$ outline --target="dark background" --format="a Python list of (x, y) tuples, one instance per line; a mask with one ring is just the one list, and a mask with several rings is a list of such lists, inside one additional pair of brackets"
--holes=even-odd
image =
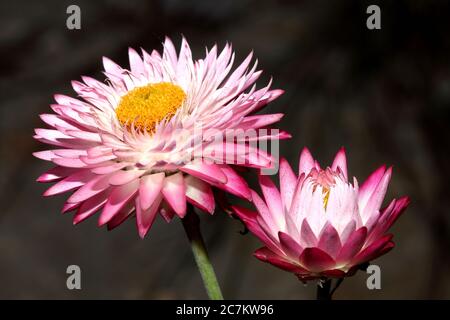
[[(361, 181), (382, 163), (394, 164), (394, 173), (388, 194), (389, 198), (410, 194), (413, 203), (393, 228), (397, 247), (376, 262), (382, 269), (382, 290), (369, 291), (365, 286), (366, 276), (363, 272), (346, 280), (336, 294), (337, 299), (395, 299), (450, 298), (449, 139), (450, 99), (450, 69), (449, 58), (450, 6), (448, 1), (276, 1), (254, 0), (232, 1), (135, 1), (16, 1), (2, 1), (0, 8), (0, 142), (0, 298), (156, 298), (206, 298), (179, 220), (166, 224), (159, 219), (145, 240), (140, 240), (132, 220), (112, 232), (97, 228), (95, 217), (73, 228), (70, 215), (59, 214), (65, 196), (43, 199), (40, 194), (47, 188), (33, 180), (50, 165), (31, 156), (31, 152), (45, 148), (32, 139), (33, 128), (42, 126), (37, 114), (49, 112), (53, 93), (75, 94), (70, 88), (70, 80), (89, 74), (103, 80), (101, 57), (106, 56), (127, 67), (127, 47), (160, 48), (165, 35), (171, 36), (178, 47), (182, 34), (186, 36), (197, 58), (204, 54), (204, 47), (232, 42), (240, 60), (253, 50), (264, 72), (260, 86), (273, 76), (275, 87), (286, 89), (286, 94), (270, 105), (267, 111), (287, 113), (279, 126), (292, 133), (292, 140), (281, 142), (281, 152), (297, 167), (298, 152), (305, 144), (323, 164), (329, 163), (340, 146), (346, 145), (349, 161), (349, 172)], [(313, 298), (314, 285), (303, 286), (294, 276), (256, 260), (250, 255), (260, 244), (252, 236), (240, 236), (241, 224), (219, 212), (215, 217), (202, 216), (202, 225), (210, 252), (226, 297), (257, 299), (300, 299)], [(82, 272), (82, 291), (69, 291), (66, 287), (66, 267), (71, 264), (80, 265)], [(366, 28), (366, 9), (369, 4), (380, 4), (382, 15), (382, 29), (371, 31)], [(66, 7), (71, 4), (80, 5), (82, 13), (82, 30), (66, 29)]]

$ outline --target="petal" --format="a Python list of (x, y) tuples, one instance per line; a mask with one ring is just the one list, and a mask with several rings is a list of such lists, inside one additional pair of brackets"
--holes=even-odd
[(227, 183), (227, 176), (224, 174), (219, 166), (215, 164), (208, 164), (204, 162), (198, 162), (194, 163), (190, 163), (179, 169), (180, 170), (198, 178), (211, 182), (218, 183), (223, 183), (223, 184)]
[(309, 150), (305, 147), (302, 151), (300, 155), (299, 166), (299, 174), (300, 176), (304, 172), (307, 176), (311, 170), (311, 169), (315, 167), (315, 162)]
[(79, 171), (79, 169), (69, 168), (57, 166), (55, 167), (50, 169), (44, 173), (39, 176), (36, 180), (38, 182), (51, 182), (59, 180), (68, 176), (78, 171)]
[(163, 197), (161, 193), (158, 193), (157, 197), (147, 209), (143, 210), (141, 206), (142, 200), (139, 199), (140, 195), (136, 197), (136, 219), (139, 236), (143, 239), (152, 225), (155, 219), (158, 212), (159, 207)]
[(151, 206), (161, 192), (164, 180), (165, 174), (162, 172), (144, 176), (140, 180), (139, 194), (140, 202), (140, 207), (144, 212)]
[(335, 265), (333, 258), (323, 251), (318, 248), (315, 247), (311, 248), (306, 248), (303, 252), (300, 257), (300, 262), (303, 267), (313, 272), (321, 272), (330, 269), (334, 269)]
[(215, 206), (215, 202), (213, 193), (211, 188), (209, 184), (203, 181), (192, 176), (188, 176), (185, 178), (186, 188), (186, 196), (188, 201), (197, 207), (211, 214), (215, 213), (214, 212)]
[(331, 168), (334, 171), (338, 171), (338, 169), (339, 167), (341, 171), (345, 178), (348, 179), (347, 170), (347, 162), (346, 158), (345, 149), (343, 146), (338, 152), (335, 157), (332, 165)]
[(135, 205), (133, 201), (128, 201), (122, 209), (120, 209), (118, 213), (114, 215), (114, 216), (107, 224), (107, 230), (110, 231), (118, 226), (124, 222), (129, 217), (134, 213), (135, 209)]
[(98, 225), (101, 226), (109, 222), (132, 198), (136, 193), (138, 191), (139, 183), (137, 180), (131, 182), (122, 186), (114, 187), (107, 201), (99, 218)]
[(141, 176), (147, 171), (144, 170), (121, 170), (112, 174), (108, 182), (112, 185), (118, 186), (126, 184), (132, 181), (137, 179)]
[(365, 262), (368, 262), (378, 257), (384, 253), (383, 248), (390, 242), (392, 238), (392, 237), (391, 233), (380, 238), (360, 252), (357, 256), (353, 258), (351, 264), (353, 265), (357, 265), (361, 264)]
[(304, 248), (311, 247), (315, 247), (318, 241), (308, 222), (306, 218), (302, 222), (300, 234), (301, 239), (300, 243)]
[(359, 208), (361, 209), (365, 207), (370, 197), (382, 178), (386, 170), (386, 166), (383, 165), (373, 172), (359, 188), (358, 199)]
[(104, 176), (95, 176), (88, 182), (71, 195), (67, 201), (71, 203), (75, 203), (84, 201), (110, 187), (109, 182), (109, 174)]
[(336, 257), (336, 256), (339, 252), (341, 248), (341, 244), (340, 240), (339, 235), (336, 230), (332, 225), (331, 223), (327, 222), (326, 223), (321, 232), (321, 234), (319, 238), (319, 241), (317, 246), (322, 250), (327, 253), (332, 257)]
[(45, 191), (43, 195), (46, 196), (51, 196), (69, 191), (77, 188), (85, 184), (91, 179), (95, 176), (88, 170), (79, 170), (74, 173), (60, 181)]
[(186, 188), (182, 172), (179, 172), (165, 178), (163, 184), (162, 193), (164, 197), (169, 204), (175, 212), (181, 218), (185, 216), (186, 212)]
[(283, 232), (279, 232), (278, 235), (280, 242), (282, 248), (286, 255), (293, 259), (298, 260), (303, 250), (303, 248), (289, 235)]
[(255, 251), (254, 256), (260, 260), (264, 262), (267, 262), (273, 265), (286, 271), (295, 273), (304, 272), (305, 270), (299, 266), (289, 262), (285, 260), (268, 249), (269, 248), (264, 247)]
[(111, 192), (109, 189), (102, 192), (83, 202), (77, 211), (73, 218), (73, 224), (77, 224), (83, 221), (88, 218), (94, 214), (102, 208), (106, 202)]
[(236, 173), (234, 169), (227, 165), (220, 165), (222, 172), (226, 175), (227, 179), (227, 184), (216, 183), (212, 183), (215, 187), (219, 188), (239, 197), (246, 199), (250, 201), (252, 199), (251, 195), (250, 190), (246, 181), (246, 180)]
[(263, 175), (259, 175), (259, 181), (261, 189), (264, 195), (265, 201), (271, 214), (273, 220), (277, 225), (280, 229), (284, 229), (285, 225), (284, 212), (280, 193), (275, 185), (271, 179), (267, 176)]
[(279, 175), (280, 179), (280, 191), (283, 205), (285, 212), (289, 211), (297, 182), (297, 178), (293, 171), (291, 167), (285, 158), (281, 158), (280, 163), (280, 171)]
[(367, 235), (367, 227), (361, 227), (350, 235), (348, 239), (343, 246), (338, 255), (336, 259), (336, 262), (338, 265), (345, 264), (353, 259), (355, 256), (361, 249), (365, 242)]

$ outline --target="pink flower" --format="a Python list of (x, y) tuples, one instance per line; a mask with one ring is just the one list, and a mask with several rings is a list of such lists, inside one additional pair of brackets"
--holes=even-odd
[[(73, 220), (75, 225), (101, 210), (98, 221), (99, 226), (107, 224), (109, 230), (135, 214), (139, 235), (144, 238), (159, 211), (168, 222), (175, 214), (182, 218), (186, 215), (187, 202), (212, 214), (215, 208), (212, 186), (247, 199), (251, 198), (247, 183), (229, 166), (235, 162), (218, 162), (222, 157), (239, 158), (244, 166), (264, 168), (272, 164), (272, 156), (244, 141), (245, 149), (236, 141), (220, 143), (213, 139), (218, 134), (227, 135), (229, 130), (246, 130), (264, 128), (280, 120), (283, 114), (252, 115), (257, 111), (282, 94), (282, 90), (269, 90), (270, 84), (258, 91), (254, 85), (262, 71), (256, 70), (256, 63), (251, 67), (252, 53), (231, 73), (234, 57), (231, 46), (227, 44), (220, 53), (215, 45), (203, 59), (193, 61), (188, 42), (183, 38), (178, 55), (171, 40), (166, 37), (162, 54), (154, 50), (151, 55), (142, 49), (142, 57), (134, 49), (129, 49), (130, 70), (124, 69), (107, 58), (102, 59), (107, 82), (101, 82), (89, 77), (82, 77), (82, 82), (73, 81), (72, 85), (80, 99), (57, 94), (52, 109), (54, 113), (41, 115), (41, 119), (52, 129), (35, 129), (37, 140), (52, 145), (54, 149), (33, 153), (37, 158), (53, 162), (56, 166), (40, 176), (38, 182), (57, 182), (44, 193), (46, 197), (74, 190), (63, 207), (63, 212), (76, 210)], [(255, 135), (254, 141), (287, 138), (287, 133), (270, 131), (263, 135)], [(217, 150), (224, 152), (221, 157), (217, 155)]]
[(256, 192), (252, 191), (252, 198), (258, 212), (239, 207), (232, 207), (251, 232), (266, 245), (255, 252), (257, 258), (295, 274), (303, 281), (325, 277), (342, 277), (354, 274), (360, 265), (370, 261), (384, 254), (393, 248), (392, 235), (386, 233), (410, 202), (407, 196), (393, 201), (385, 208), (380, 210), (391, 176), (392, 168), (380, 167), (359, 187), (355, 177), (352, 184), (348, 182), (346, 156), (343, 148), (338, 152), (330, 168), (322, 169), (306, 147), (300, 155), (299, 174), (295, 174), (285, 159), (280, 160), (280, 192), (269, 177), (260, 175), (259, 180), (264, 197), (264, 201)]

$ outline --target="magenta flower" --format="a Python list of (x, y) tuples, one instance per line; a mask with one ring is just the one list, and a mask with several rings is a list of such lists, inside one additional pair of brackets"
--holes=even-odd
[[(43, 194), (47, 196), (73, 191), (64, 206), (63, 212), (76, 210), (73, 220), (75, 225), (100, 211), (98, 226), (107, 225), (110, 230), (135, 214), (139, 235), (144, 238), (159, 211), (167, 221), (174, 216), (185, 217), (188, 203), (210, 213), (214, 213), (215, 205), (212, 186), (247, 199), (251, 197), (247, 184), (230, 166), (233, 162), (218, 162), (218, 149), (224, 153), (221, 158), (242, 160), (237, 164), (264, 169), (272, 164), (272, 156), (248, 144), (244, 150), (235, 138), (232, 142), (218, 144), (213, 139), (217, 134), (228, 135), (228, 130), (244, 130), (264, 128), (280, 120), (283, 114), (252, 115), (257, 111), (282, 94), (282, 90), (269, 90), (270, 84), (258, 90), (253, 86), (262, 71), (256, 70), (256, 63), (251, 67), (252, 53), (231, 73), (234, 57), (231, 46), (227, 45), (220, 53), (215, 45), (203, 59), (193, 61), (187, 40), (183, 39), (178, 55), (171, 40), (165, 39), (162, 55), (155, 50), (150, 54), (142, 49), (142, 57), (134, 49), (129, 49), (130, 70), (124, 69), (107, 58), (102, 59), (107, 82), (100, 82), (89, 77), (82, 77), (83, 82), (73, 81), (72, 85), (80, 99), (55, 94), (56, 103), (50, 106), (55, 113), (41, 115), (42, 120), (52, 129), (36, 129), (36, 139), (56, 148), (33, 153), (37, 157), (57, 165), (37, 178), (38, 182), (57, 182)], [(287, 138), (288, 134), (269, 132), (264, 135), (255, 135), (254, 141)]]
[(352, 183), (348, 182), (346, 156), (343, 148), (338, 152), (331, 166), (323, 170), (305, 147), (301, 154), (298, 177), (284, 158), (280, 163), (280, 192), (269, 177), (260, 175), (259, 180), (264, 197), (264, 201), (256, 192), (252, 191), (252, 196), (257, 212), (240, 207), (232, 207), (251, 232), (266, 245), (255, 252), (257, 258), (297, 275), (301, 281), (323, 278), (339, 278), (354, 274), (359, 266), (384, 254), (393, 248), (392, 235), (387, 233), (389, 229), (410, 202), (408, 197), (392, 200), (386, 208), (380, 210), (391, 176), (392, 168), (380, 167), (359, 187), (355, 177)]

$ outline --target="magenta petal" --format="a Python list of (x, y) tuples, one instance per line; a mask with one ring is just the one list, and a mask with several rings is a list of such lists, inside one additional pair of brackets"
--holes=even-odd
[(112, 174), (108, 182), (112, 185), (117, 185), (115, 186), (123, 185), (137, 179), (145, 173), (145, 170), (121, 170)]
[(57, 166), (55, 167), (50, 169), (44, 173), (39, 176), (36, 180), (38, 182), (51, 182), (59, 180), (64, 178), (78, 171), (80, 169), (69, 168)]
[(203, 181), (192, 176), (188, 176), (185, 178), (186, 188), (186, 196), (187, 200), (195, 206), (211, 214), (215, 213), (214, 212), (215, 206), (215, 202), (213, 193), (211, 188), (209, 184)]
[(329, 269), (333, 269), (335, 266), (335, 262), (332, 257), (323, 251), (318, 248), (314, 247), (312, 248), (306, 248), (303, 252), (300, 257), (300, 262), (303, 267), (313, 272), (321, 272)]
[(187, 164), (183, 167), (180, 170), (198, 178), (211, 182), (215, 183), (219, 183), (226, 184), (228, 179), (227, 177), (221, 169), (221, 167), (216, 164), (208, 164), (204, 162), (199, 161)]
[(109, 182), (109, 174), (104, 176), (96, 176), (84, 185), (71, 195), (67, 201), (73, 203), (84, 201), (97, 194), (110, 187)]
[(283, 250), (289, 257), (295, 259), (296, 261), (301, 254), (303, 250), (303, 248), (289, 235), (285, 233), (280, 231), (278, 234), (279, 239)]
[(152, 202), (151, 206), (144, 210), (141, 206), (142, 200), (139, 199), (140, 195), (136, 197), (136, 221), (138, 229), (139, 235), (143, 240), (148, 231), (151, 227), (156, 217), (162, 198), (162, 194), (158, 193), (156, 199)]
[(381, 206), (385, 196), (391, 177), (392, 172), (392, 168), (389, 168), (385, 173), (381, 179), (379, 183), (373, 191), (370, 197), (367, 202), (366, 206), (361, 208), (362, 216), (366, 218), (375, 212), (379, 210)]
[(298, 265), (296, 265), (285, 260), (274, 253), (267, 248), (263, 247), (255, 251), (254, 256), (260, 260), (264, 262), (267, 262), (273, 265), (286, 271), (291, 272), (297, 273), (299, 272), (306, 271)]
[(162, 172), (144, 176), (140, 180), (139, 193), (140, 203), (140, 207), (145, 211), (150, 207), (161, 192), (164, 180), (165, 174)]
[(361, 227), (350, 235), (348, 239), (343, 246), (338, 255), (336, 259), (336, 263), (340, 265), (341, 264), (346, 264), (347, 262), (352, 260), (355, 255), (359, 252), (364, 244), (367, 234), (367, 227)]
[(107, 223), (107, 230), (110, 231), (118, 226), (124, 222), (135, 210), (135, 206), (133, 201), (130, 201)]
[(251, 197), (250, 190), (247, 183), (245, 179), (244, 179), (233, 170), (230, 166), (226, 165), (220, 165), (222, 172), (226, 175), (227, 179), (227, 183), (224, 184), (220, 183), (212, 183), (214, 186), (224, 190), (232, 194), (245, 199), (251, 201)]
[(267, 176), (263, 175), (259, 175), (259, 181), (261, 189), (264, 195), (265, 201), (267, 205), (272, 216), (278, 225), (281, 225), (284, 218), (284, 211), (282, 205), (281, 197), (280, 193), (275, 185), (271, 179)]
[(120, 186), (114, 188), (111, 193), (107, 201), (99, 218), (98, 225), (101, 226), (109, 222), (132, 198), (136, 193), (138, 189), (139, 185), (138, 181), (136, 180), (127, 184)]
[(344, 271), (336, 269), (332, 269), (334, 270), (328, 270), (321, 272), (321, 275), (325, 277), (332, 278), (341, 278), (345, 277), (346, 273)]
[(280, 163), (279, 173), (280, 183), (280, 189), (281, 197), (283, 205), (285, 212), (288, 212), (290, 208), (294, 193), (297, 182), (297, 178), (291, 167), (285, 158), (281, 158)]
[(187, 207), (186, 202), (186, 188), (182, 172), (179, 172), (165, 178), (163, 184), (162, 193), (164, 197), (169, 204), (175, 212), (181, 218), (185, 216)]
[(347, 169), (347, 162), (346, 158), (345, 149), (343, 146), (338, 152), (335, 157), (332, 165), (331, 168), (333, 171), (337, 171), (339, 167), (346, 180), (347, 178), (348, 180)]
[(304, 172), (307, 176), (311, 170), (311, 169), (315, 167), (315, 162), (309, 150), (305, 147), (302, 151), (300, 155), (299, 166), (299, 175), (303, 174)]
[(60, 181), (45, 191), (43, 195), (46, 196), (51, 196), (69, 191), (77, 188), (85, 184), (95, 176), (88, 170), (79, 170), (74, 173)]
[(332, 223), (327, 222), (323, 228), (320, 235), (319, 240), (317, 247), (318, 247), (322, 250), (327, 253), (332, 257), (336, 257), (339, 252), (341, 248), (341, 244), (339, 235), (336, 230), (331, 224)]
[(70, 203), (66, 202), (63, 206), (63, 207), (61, 211), (62, 213), (66, 213), (72, 211), (76, 209), (80, 206), (80, 203)]
[(379, 183), (384, 174), (386, 170), (386, 166), (383, 165), (373, 172), (360, 187), (359, 190), (358, 197), (358, 201), (360, 209), (364, 208), (373, 192)]
[(384, 253), (383, 248), (390, 242), (392, 238), (392, 234), (389, 234), (382, 237), (374, 242), (363, 250), (355, 257), (353, 259), (351, 264), (356, 265), (362, 264), (362, 263), (370, 261), (378, 257), (382, 254)]
[(94, 214), (102, 208), (106, 202), (110, 194), (111, 190), (108, 189), (98, 194), (83, 202), (77, 211), (73, 218), (73, 224), (77, 224), (83, 221), (88, 218)]
[(315, 247), (317, 244), (317, 238), (311, 228), (305, 217), (302, 223), (300, 232), (301, 240), (301, 244), (304, 248), (309, 247)]

